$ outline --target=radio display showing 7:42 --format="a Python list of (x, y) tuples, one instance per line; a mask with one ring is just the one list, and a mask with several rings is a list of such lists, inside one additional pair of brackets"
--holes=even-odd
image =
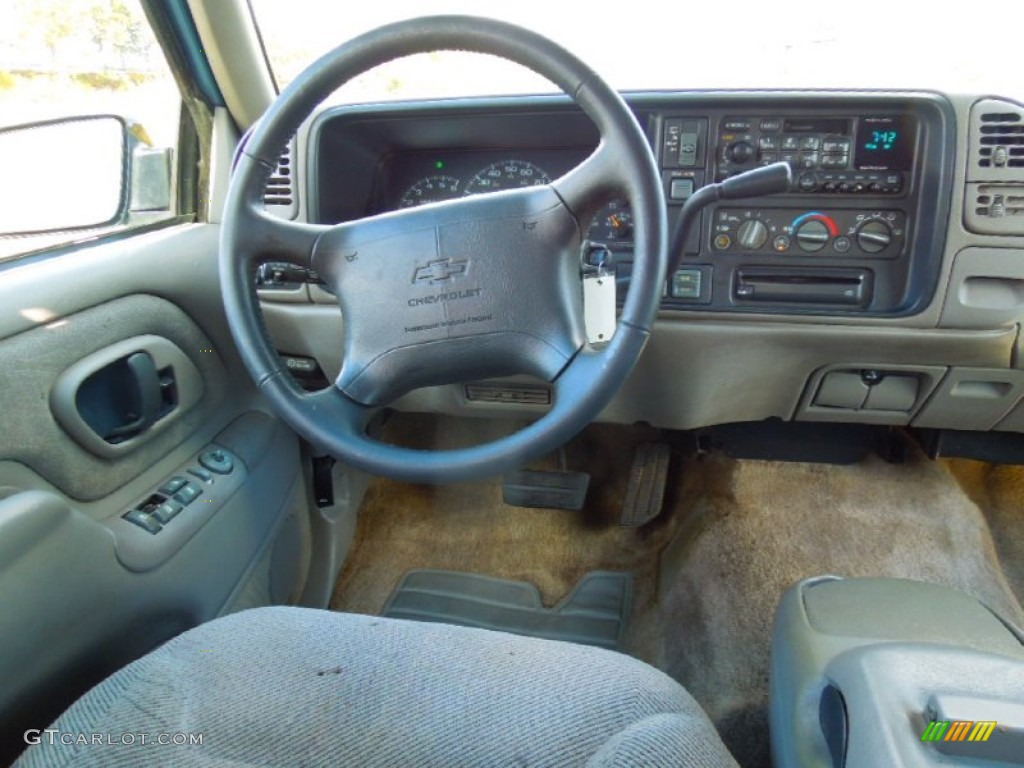
[(912, 118), (901, 116), (868, 116), (859, 119), (857, 129), (855, 162), (856, 168), (864, 170), (910, 170), (912, 166), (914, 147), (916, 140), (916, 126)]

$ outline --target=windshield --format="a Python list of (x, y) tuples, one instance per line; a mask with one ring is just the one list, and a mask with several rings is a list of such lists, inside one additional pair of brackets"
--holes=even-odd
[[(728, 3), (683, 3), (670, 5), (652, 0), (631, 0), (618, 6), (530, 0), (485, 3), (478, 0), (399, 0), (341, 6), (336, 0), (250, 0), (278, 83), (283, 88), (306, 66), (337, 44), (371, 28), (401, 19), (439, 13), (462, 13), (489, 16), (526, 26), (557, 41), (588, 63), (613, 86), (622, 90), (732, 88), (904, 88), (1024, 96), (1019, 66), (1016, 26), (963, 6), (963, 14), (899, 0), (882, 3), (828, 3), (787, 0), (777, 3), (738, 0)], [(333, 100), (351, 102), (470, 95), (551, 92), (553, 85), (507, 62), (447, 52), (412, 57), (381, 67), (345, 87)]]

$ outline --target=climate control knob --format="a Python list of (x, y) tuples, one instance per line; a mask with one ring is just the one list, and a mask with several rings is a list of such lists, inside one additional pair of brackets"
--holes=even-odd
[(892, 241), (892, 234), (889, 226), (882, 221), (868, 221), (860, 227), (856, 234), (857, 243), (864, 252), (872, 254), (878, 253), (885, 249)]
[(812, 219), (801, 224), (797, 229), (795, 233), (795, 238), (800, 249), (806, 252), (817, 252), (824, 248), (829, 239), (829, 231), (825, 224), (821, 221)]
[(740, 225), (737, 231), (737, 235), (738, 245), (745, 250), (756, 250), (762, 248), (768, 240), (768, 230), (765, 224), (761, 220), (752, 219), (744, 222)]

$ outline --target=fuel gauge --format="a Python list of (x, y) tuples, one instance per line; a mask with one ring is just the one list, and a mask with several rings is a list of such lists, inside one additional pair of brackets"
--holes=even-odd
[(587, 238), (593, 242), (608, 244), (613, 243), (623, 245), (631, 245), (633, 237), (633, 219), (629, 204), (624, 201), (616, 200), (604, 207), (594, 219), (587, 233)]

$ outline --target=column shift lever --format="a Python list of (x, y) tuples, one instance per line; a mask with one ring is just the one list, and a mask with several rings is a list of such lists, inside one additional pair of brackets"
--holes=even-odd
[(685, 239), (700, 210), (710, 203), (720, 200), (756, 197), (788, 191), (792, 183), (792, 169), (787, 162), (778, 162), (767, 166), (744, 172), (719, 183), (707, 185), (699, 189), (687, 199), (682, 208), (672, 237), (669, 252), (669, 276), (673, 275), (680, 266), (684, 255)]

